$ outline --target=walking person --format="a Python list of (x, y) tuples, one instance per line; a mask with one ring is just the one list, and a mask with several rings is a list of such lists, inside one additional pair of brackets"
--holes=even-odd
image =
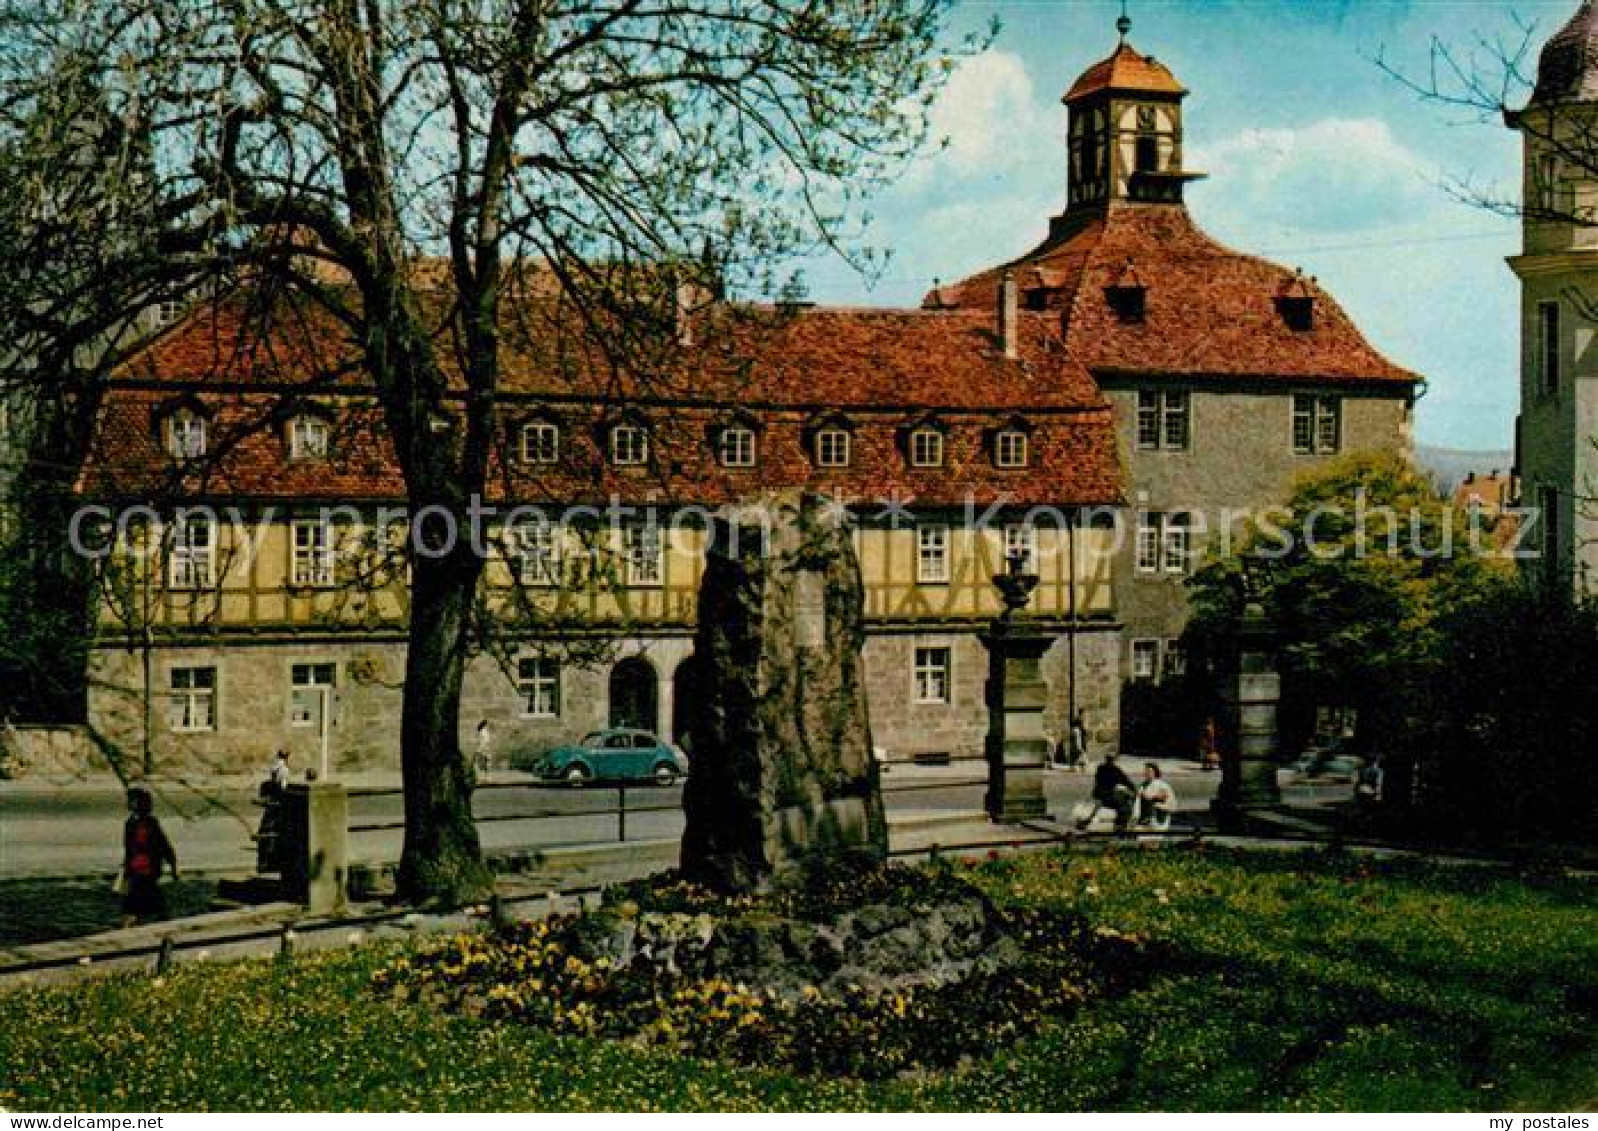
[(1069, 727), (1069, 767), (1074, 770), (1085, 770), (1087, 765), (1088, 751), (1088, 733), (1085, 721), (1085, 709), (1078, 708), (1072, 718)]
[(485, 718), (480, 721), (476, 729), (476, 753), (475, 753), (477, 773), (486, 775), (492, 767), (492, 757), (491, 753), (492, 735), (489, 721)]
[(290, 753), (285, 749), (278, 749), (270, 766), (266, 780), (261, 783), (259, 796), (263, 809), (261, 820), (256, 836), (257, 872), (263, 874), (281, 871), (282, 818), (284, 794), (291, 778)]
[(1212, 716), (1207, 718), (1200, 741), (1200, 749), (1201, 769), (1207, 772), (1212, 772), (1220, 769), (1221, 763), (1218, 732), (1215, 718)]
[(160, 886), (162, 870), (169, 867), (173, 880), (179, 875), (175, 852), (153, 811), (152, 797), (145, 788), (134, 786), (128, 792), (129, 815), (124, 827), (124, 854), (122, 868), (124, 890), (122, 926), (127, 927), (139, 921), (165, 916), (165, 901)]

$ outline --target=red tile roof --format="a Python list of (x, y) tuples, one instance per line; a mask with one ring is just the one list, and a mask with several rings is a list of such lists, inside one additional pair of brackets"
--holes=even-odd
[(1151, 56), (1142, 55), (1123, 40), (1110, 56), (1094, 64), (1082, 73), (1062, 100), (1069, 103), (1102, 91), (1171, 95), (1183, 95), (1187, 92), (1170, 70)]
[[(1100, 377), (1126, 373), (1190, 377), (1413, 383), (1421, 378), (1377, 353), (1327, 291), (1281, 266), (1223, 247), (1198, 228), (1183, 205), (1116, 202), (1100, 209), (1079, 209), (1057, 220), (1050, 238), (1023, 257), (929, 292), (922, 305), (930, 309), (993, 310), (1003, 270), (1014, 269), (1025, 302), (1040, 302), (1061, 319), (1067, 353)], [(1111, 306), (1104, 291), (1130, 277), (1147, 288), (1141, 321), (1122, 320)], [(1308, 329), (1294, 329), (1284, 317), (1277, 300), (1298, 296), (1313, 297), (1313, 321)]]
[[(562, 421), (563, 461), (552, 468), (528, 468), (509, 455), (495, 466), (493, 499), (599, 502), (613, 496), (717, 504), (766, 488), (812, 485), (864, 503), (890, 497), (913, 497), (924, 504), (1086, 505), (1119, 502), (1122, 492), (1111, 411), (1087, 371), (1066, 353), (1051, 314), (1025, 315), (1018, 359), (1005, 359), (990, 314), (966, 311), (803, 310), (700, 322), (697, 344), (676, 357), (675, 376), (647, 381), (609, 374), (592, 342), (576, 334), (528, 328), (529, 318), (506, 326), (502, 412), (508, 446), (521, 419), (543, 408)], [(265, 334), (240, 294), (200, 308), (126, 365), (107, 400), (97, 444), (80, 486), (89, 495), (131, 497), (184, 495), (317, 500), (402, 499), (405, 491), (349, 334), (325, 316), (281, 315)], [(184, 472), (164, 452), (158, 419), (179, 397), (196, 393), (212, 409), (211, 458)], [(339, 403), (330, 461), (289, 461), (284, 436), (287, 407), (303, 399)], [(601, 427), (624, 409), (637, 410), (653, 435), (650, 469), (615, 468), (601, 457)], [(737, 408), (752, 410), (762, 429), (756, 469), (723, 469), (714, 458), (711, 430)], [(842, 412), (854, 429), (852, 466), (839, 470), (815, 468), (810, 457), (809, 429), (828, 411)], [(947, 427), (947, 464), (941, 469), (909, 468), (902, 447), (906, 428), (930, 414)], [(993, 430), (1019, 415), (1032, 426), (1032, 465), (1022, 472), (995, 468), (987, 442)]]

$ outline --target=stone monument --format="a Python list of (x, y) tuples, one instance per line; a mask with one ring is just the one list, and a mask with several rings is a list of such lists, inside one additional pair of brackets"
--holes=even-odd
[(1281, 694), (1277, 657), (1277, 632), (1264, 608), (1262, 567), (1247, 561), (1242, 586), (1242, 608), (1224, 652), (1220, 670), (1223, 723), (1222, 780), (1212, 807), (1223, 829), (1238, 829), (1246, 824), (1249, 810), (1270, 809), (1280, 804), (1278, 713)]
[(1004, 602), (1004, 610), (980, 638), (989, 655), (989, 675), (984, 689), (990, 722), (985, 746), (989, 777), (984, 806), (991, 821), (1009, 824), (1046, 815), (1043, 775), (1050, 747), (1042, 724), (1048, 689), (1041, 670), (1041, 659), (1054, 640), (1017, 616), (1027, 605), (1039, 578), (1024, 571), (1024, 558), (1019, 553), (1006, 559), (1007, 570), (993, 578)]
[(869, 725), (863, 666), (863, 588), (846, 508), (810, 493), (789, 492), (741, 505), (715, 518), (700, 590), (694, 651), (702, 678), (695, 701), (687, 706), (695, 746), (683, 800), (687, 822), (682, 844), (681, 866), (687, 878), (726, 892), (756, 891), (781, 872), (798, 869), (817, 857), (855, 852), (886, 856), (886, 827)]

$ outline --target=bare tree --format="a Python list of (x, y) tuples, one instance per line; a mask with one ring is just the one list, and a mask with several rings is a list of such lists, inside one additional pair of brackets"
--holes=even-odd
[[(862, 199), (923, 142), (926, 106), (951, 60), (939, 47), (945, 4), (935, 0), (124, 0), (8, 0), (0, 32), (0, 135), (42, 172), (74, 146), (70, 137), (36, 143), (28, 125), (59, 120), (49, 101), (60, 88), (91, 90), (101, 118), (138, 141), (139, 175), (120, 184), (140, 227), (112, 251), (129, 262), (116, 288), (94, 285), (66, 306), (65, 327), (14, 335), (16, 353), (45, 359), (50, 382), (72, 334), (115, 332), (82, 320), (83, 305), (126, 313), (164, 288), (265, 279), (336, 326), (373, 386), (413, 513), (434, 507), (462, 519), (491, 476), (506, 338), (521, 333), (580, 335), (589, 380), (632, 393), (675, 378), (681, 294), (773, 292), (791, 255), (830, 247), (855, 257)], [(413, 556), (402, 735), (407, 823), (399, 886), (410, 899), (454, 903), (481, 895), (489, 882), (470, 815), (470, 777), (457, 740), (461, 685), (485, 562), (460, 542)]]

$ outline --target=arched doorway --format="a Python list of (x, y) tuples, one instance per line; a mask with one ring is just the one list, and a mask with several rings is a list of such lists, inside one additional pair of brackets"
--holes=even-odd
[(641, 658), (631, 657), (618, 662), (611, 671), (609, 682), (610, 726), (658, 731), (658, 683), (655, 671), (649, 662)]
[(691, 655), (679, 664), (673, 678), (673, 707), (672, 714), (673, 742), (683, 751), (691, 755), (693, 751), (693, 722), (696, 708), (702, 693), (704, 674), (703, 665), (696, 656)]

